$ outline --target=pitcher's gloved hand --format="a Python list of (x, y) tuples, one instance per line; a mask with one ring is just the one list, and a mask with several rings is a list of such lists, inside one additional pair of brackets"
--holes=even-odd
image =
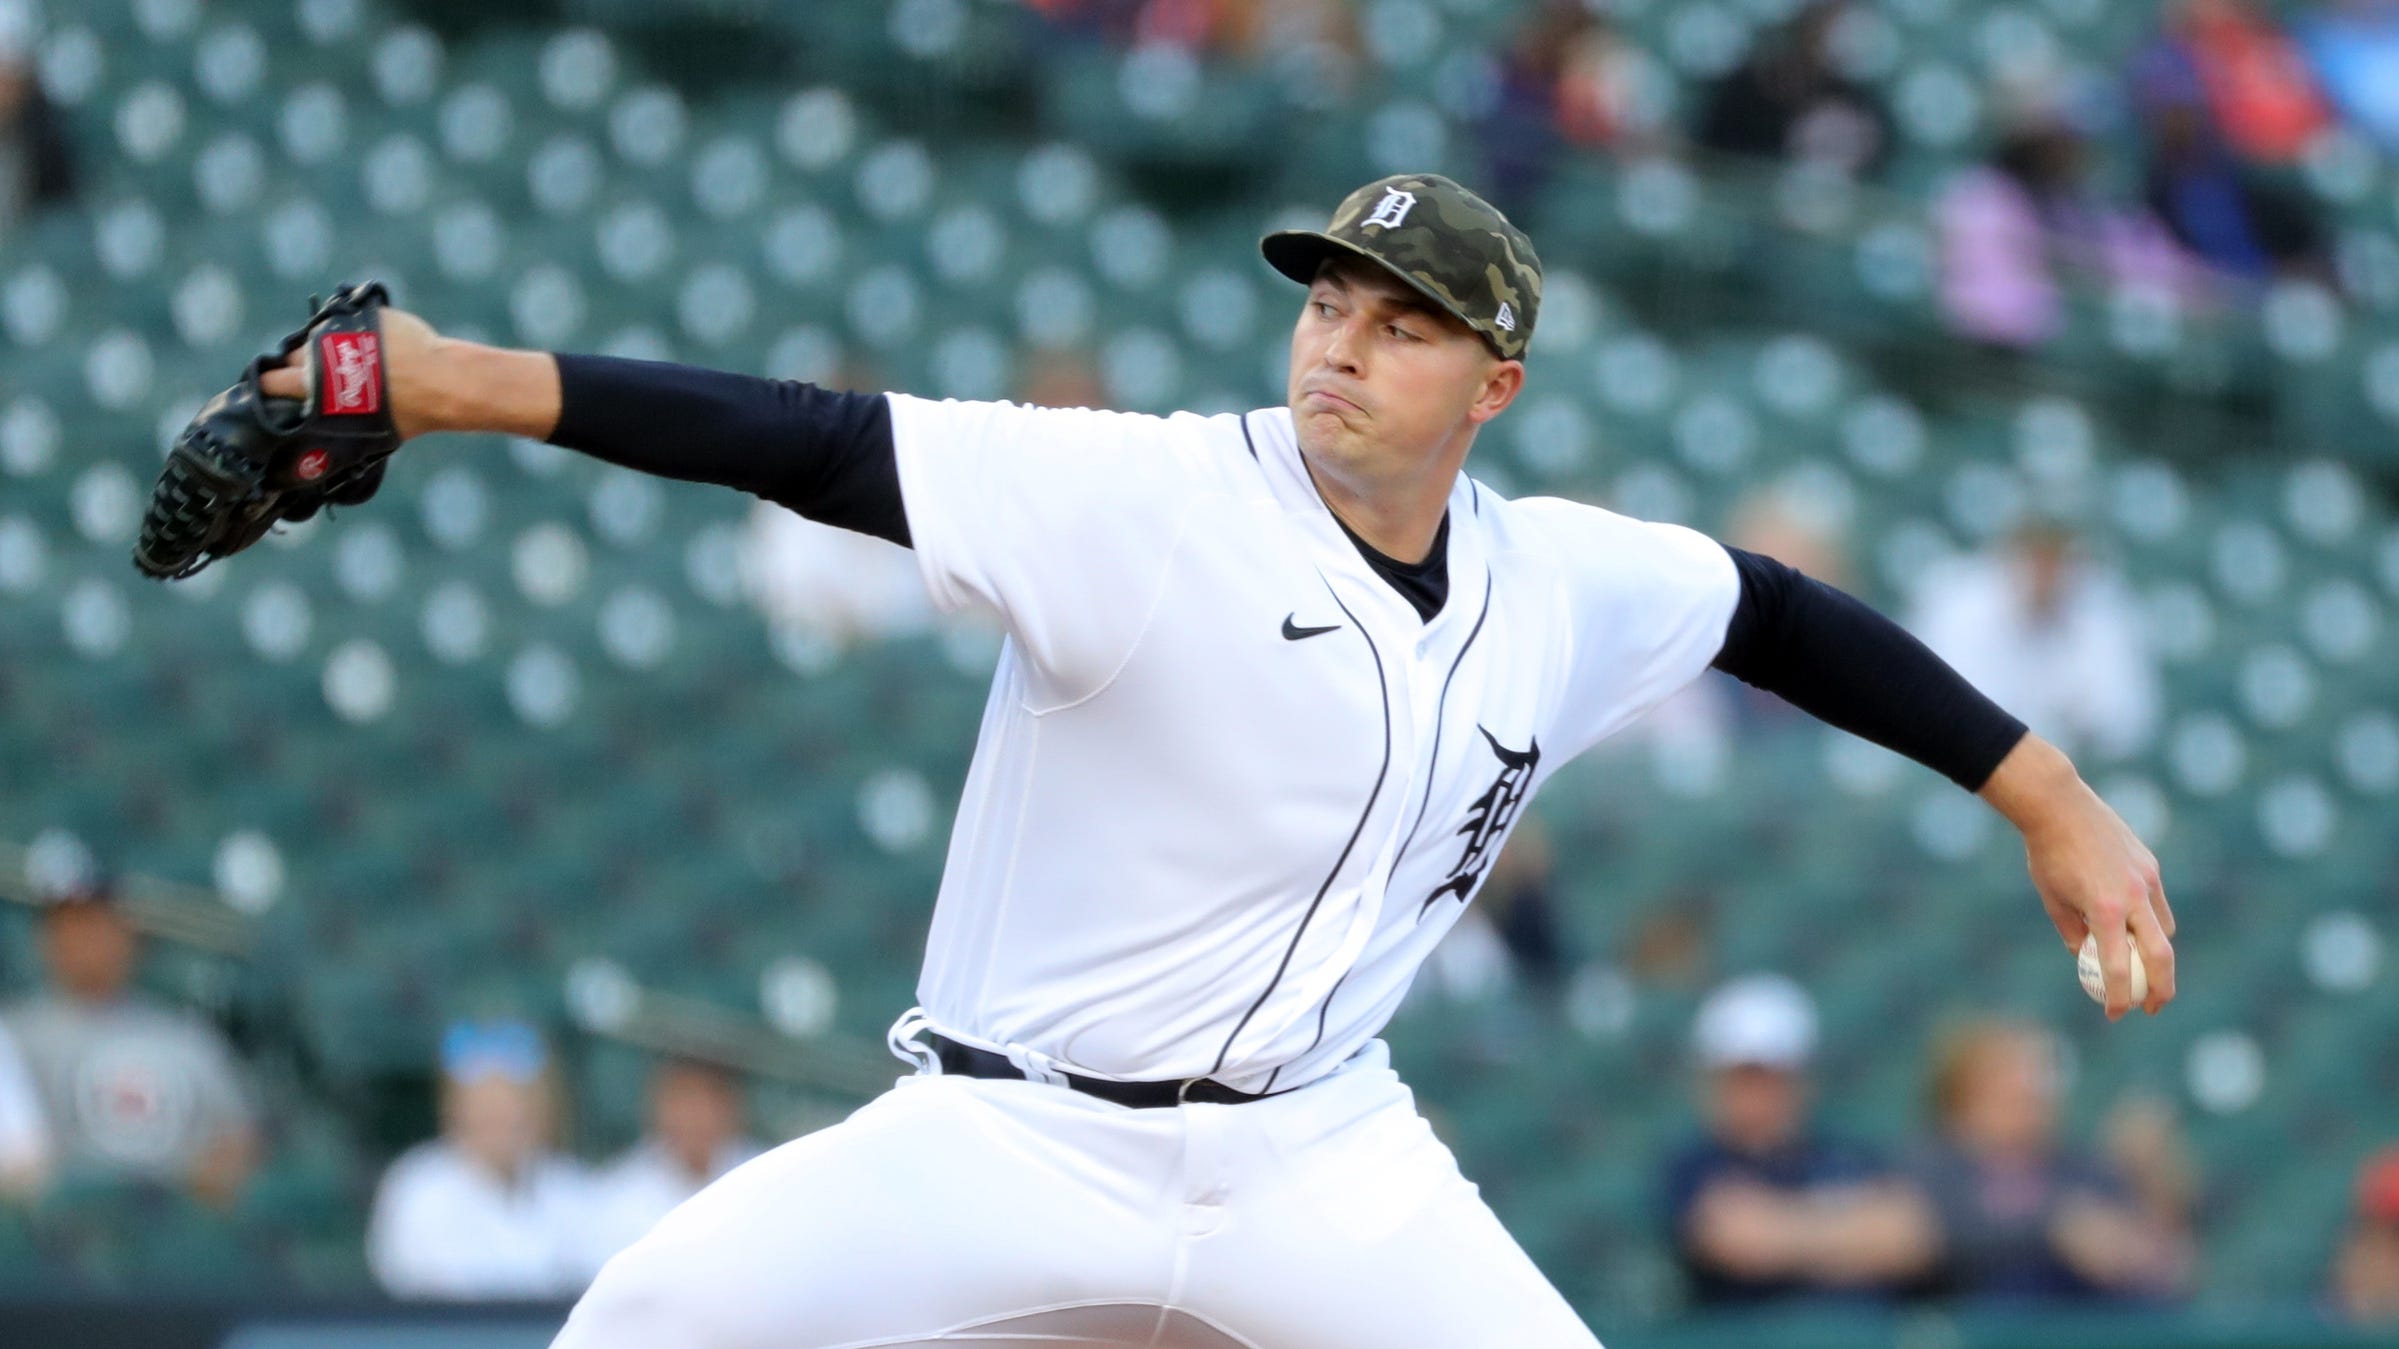
[[(256, 543), (276, 522), (306, 520), (326, 506), (361, 504), (380, 487), (388, 457), (402, 442), (392, 416), (385, 375), (380, 313), (390, 301), (384, 285), (370, 281), (337, 291), (272, 353), (254, 359), (236, 384), (209, 401), (179, 435), (153, 492), (133, 556), (138, 569), (158, 579), (180, 579)], [(307, 394), (298, 399), (268, 395), (260, 385), (265, 372), (285, 366), (297, 352)]]

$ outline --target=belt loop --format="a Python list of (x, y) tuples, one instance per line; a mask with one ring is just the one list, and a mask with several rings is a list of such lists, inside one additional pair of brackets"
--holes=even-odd
[(1029, 1081), (1055, 1086), (1069, 1085), (1068, 1076), (1056, 1068), (1054, 1059), (1040, 1051), (1016, 1044), (1004, 1045), (1005, 1056)]
[(914, 1064), (918, 1075), (941, 1075), (943, 1070), (935, 1051), (916, 1037), (930, 1028), (930, 1020), (921, 1007), (912, 1007), (897, 1019), (887, 1034), (887, 1048), (902, 1061)]

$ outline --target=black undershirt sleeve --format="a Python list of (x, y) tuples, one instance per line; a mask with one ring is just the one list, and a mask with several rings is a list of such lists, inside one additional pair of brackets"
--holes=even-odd
[(910, 537), (902, 503), (889, 403), (882, 395), (828, 391), (809, 384), (725, 373), (670, 363), (560, 353), (562, 411), (548, 441), (629, 468), (665, 477), (735, 487), (816, 520), (907, 545)]
[(1900, 626), (1854, 598), (1769, 557), (1727, 547), (1740, 577), (1740, 597), (1715, 667), (1782, 698), (1819, 719), (1935, 769), (1971, 791), (1978, 791), (2027, 729)]

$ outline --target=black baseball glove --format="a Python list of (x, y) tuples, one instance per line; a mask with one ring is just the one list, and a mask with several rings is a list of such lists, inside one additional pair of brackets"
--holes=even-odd
[[(157, 579), (179, 579), (253, 545), (277, 522), (306, 520), (328, 505), (353, 505), (369, 499), (381, 484), (388, 457), (400, 444), (387, 397), (379, 314), (390, 298), (381, 282), (345, 287), (318, 306), (301, 328), (284, 339), (276, 352), (253, 359), (236, 384), (209, 401), (179, 435), (149, 502), (134, 555), (136, 568)], [(307, 399), (269, 397), (260, 388), (261, 375), (284, 364), (293, 351), (303, 351)]]

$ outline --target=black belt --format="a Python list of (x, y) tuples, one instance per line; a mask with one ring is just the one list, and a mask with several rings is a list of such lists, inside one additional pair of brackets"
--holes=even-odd
[[(1237, 1104), (1259, 1100), (1272, 1093), (1246, 1093), (1207, 1078), (1174, 1081), (1116, 1081), (1061, 1072), (1065, 1084), (1073, 1090), (1126, 1107), (1143, 1109), (1170, 1107), (1189, 1102), (1212, 1104)], [(1026, 1074), (1004, 1055), (967, 1045), (928, 1030), (925, 1034), (944, 1073), (983, 1079), (1026, 1080)]]

